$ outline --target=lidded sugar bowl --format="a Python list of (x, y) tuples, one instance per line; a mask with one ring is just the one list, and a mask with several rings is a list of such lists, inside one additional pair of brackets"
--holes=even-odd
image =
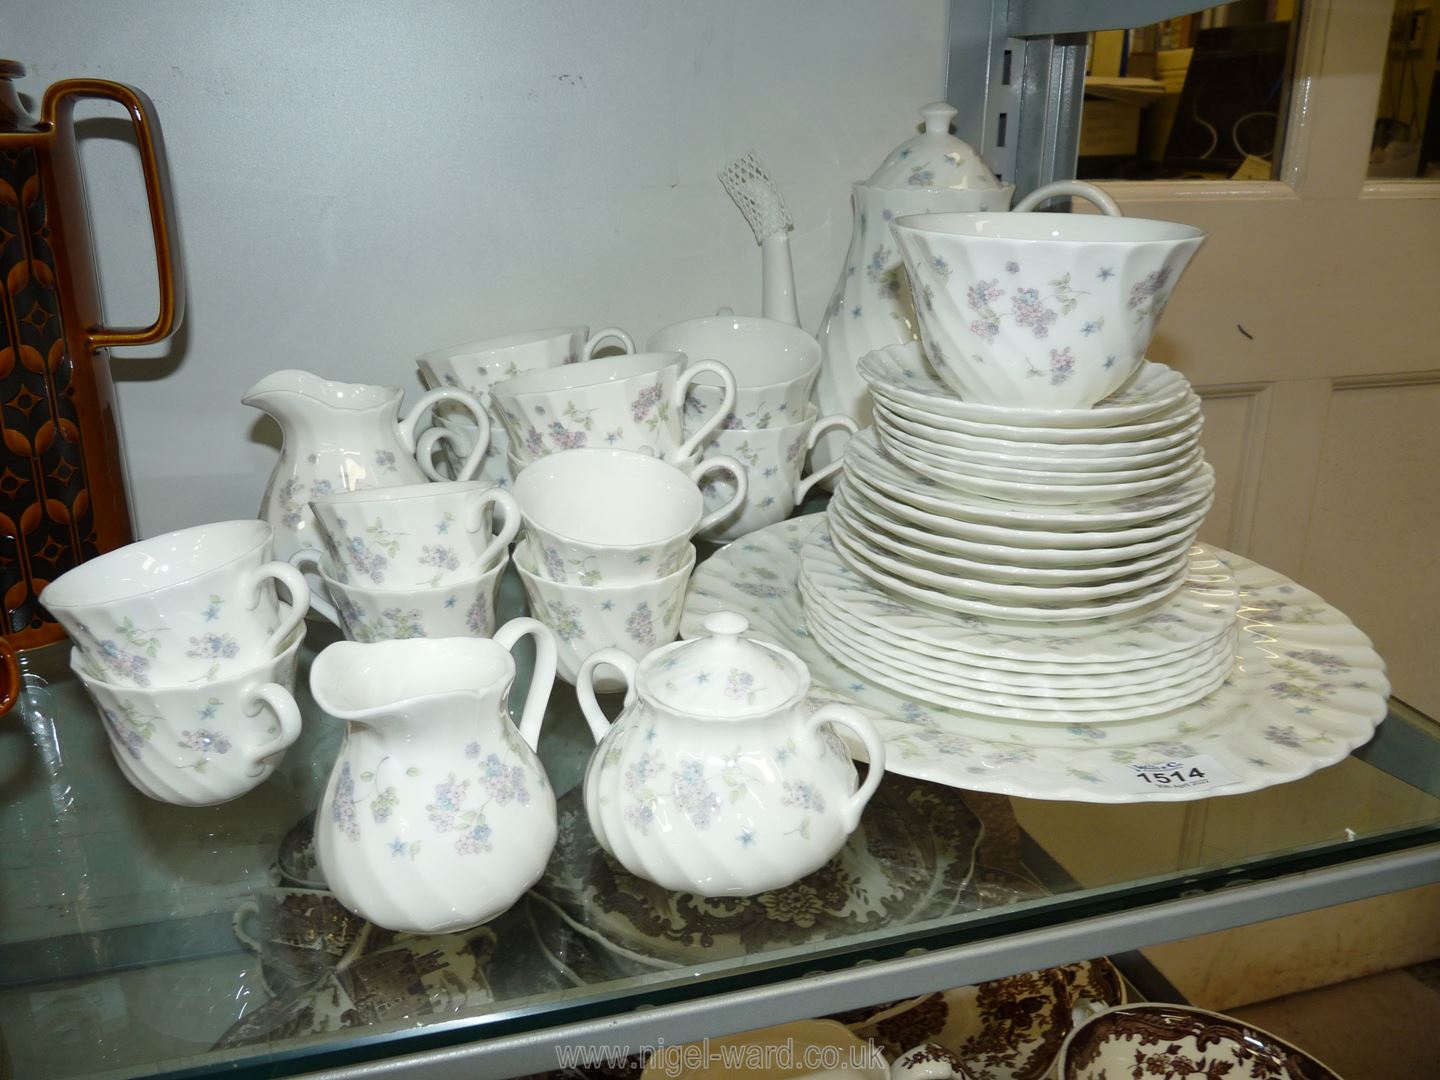
[[(581, 666), (576, 683), (580, 706), (599, 744), (586, 770), (583, 801), (597, 842), (631, 873), (670, 889), (706, 896), (749, 895), (789, 885), (822, 866), (842, 847), (884, 774), (884, 746), (871, 724), (854, 707), (833, 703), (812, 711), (806, 702), (811, 679), (803, 660), (785, 649), (742, 637), (749, 625), (741, 615), (722, 611), (705, 618), (706, 637), (664, 645), (637, 661), (617, 648), (597, 651)], [(604, 716), (594, 694), (595, 671), (602, 666), (619, 670), (627, 687), (622, 711), (613, 724)], [(862, 785), (844, 742), (832, 728), (837, 724), (853, 730), (865, 747), (870, 769)]]

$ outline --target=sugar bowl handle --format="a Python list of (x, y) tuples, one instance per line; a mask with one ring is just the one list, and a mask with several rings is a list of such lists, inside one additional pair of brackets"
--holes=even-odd
[(637, 662), (632, 656), (618, 648), (610, 647), (593, 652), (582, 664), (575, 680), (577, 698), (597, 745), (610, 729), (611, 723), (599, 706), (594, 687), (594, 672), (597, 667), (607, 664), (617, 669), (623, 677), (626, 687), (623, 707), (628, 708), (635, 700)]
[(847, 727), (858, 735), (865, 748), (869, 766), (865, 781), (843, 806), (844, 826), (847, 834), (857, 827), (864, 808), (878, 787), (884, 773), (885, 749), (883, 741), (870, 722), (852, 706), (832, 702), (818, 710), (806, 721), (806, 729), (818, 737), (824, 724), (832, 723)]

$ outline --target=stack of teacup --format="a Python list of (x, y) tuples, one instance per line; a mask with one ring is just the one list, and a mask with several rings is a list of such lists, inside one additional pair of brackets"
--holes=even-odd
[[(211, 805), (231, 800), (264, 782), (300, 732), (300, 714), (293, 697), (296, 663), (311, 595), (301, 572), (275, 559), (272, 527), (259, 519), (212, 523), (159, 536), (103, 554), (61, 575), (44, 590), (40, 599), (72, 638), (71, 666), (100, 711), (117, 765), (135, 787), (156, 800), (187, 806)], [(277, 596), (277, 581), (289, 595), (288, 605)]]
[[(723, 364), (712, 360), (694, 361), (682, 351), (674, 349), (588, 359), (571, 365), (527, 372), (497, 384), (492, 390), (493, 403), (509, 440), (508, 458), (513, 474), (539, 458), (569, 450), (592, 448), (624, 449), (662, 459), (679, 467), (697, 462), (704, 439), (720, 425), (734, 402), (735, 378)], [(714, 390), (724, 407), (687, 432), (683, 419), (685, 403), (696, 383), (702, 378), (716, 383)]]
[(560, 676), (573, 684), (584, 661), (600, 648), (617, 647), (637, 658), (676, 638), (688, 581), (697, 556), (691, 538), (734, 507), (727, 505), (707, 514), (696, 481), (709, 474), (725, 473), (738, 491), (731, 503), (744, 501), (746, 472), (738, 463), (720, 456), (683, 469), (651, 456), (625, 449), (578, 449), (546, 456), (522, 469), (513, 488), (526, 528), (516, 550), (516, 562), (533, 615), (555, 632)]
[(510, 545), (519, 530), (520, 514), (512, 495), (487, 480), (430, 482), (331, 494), (310, 502), (326, 551), (311, 549), (298, 553), (292, 561), (317, 568), (330, 599), (314, 597), (313, 608), (340, 627), (348, 639), (361, 642), (424, 637), (490, 637), (495, 629), (497, 596)]
[(713, 376), (702, 376), (690, 388), (684, 406), (684, 430), (691, 440), (698, 439), (705, 457), (725, 456), (741, 461), (749, 473), (748, 493), (736, 504), (734, 486), (719, 476), (704, 485), (705, 503), (710, 510), (732, 507), (700, 534), (709, 541), (728, 541), (786, 519), (814, 485), (839, 469), (840, 454), (832, 453), (832, 464), (802, 477), (808, 453), (824, 433), (838, 429), (853, 433), (857, 425), (846, 415), (821, 416), (809, 399), (820, 370), (820, 347), (813, 337), (794, 326), (765, 318), (719, 315), (680, 322), (659, 330), (647, 343), (649, 348), (678, 350), (704, 361), (717, 361), (732, 374), (736, 385), (733, 407), (726, 407), (724, 389)]
[[(492, 403), (490, 391), (498, 383), (526, 372), (563, 366), (590, 359), (598, 349), (610, 343), (618, 344), (625, 353), (634, 353), (634, 342), (625, 331), (611, 326), (591, 334), (585, 326), (569, 326), (525, 332), (462, 344), (426, 353), (415, 361), (422, 379), (431, 390), (444, 386), (462, 389), (475, 396), (490, 413), (491, 431), (479, 477), (506, 488), (513, 477), (506, 457), (509, 440)], [(463, 408), (441, 406), (437, 411), (437, 423), (450, 436), (442, 444), (450, 476), (458, 479), (460, 466), (475, 446), (480, 433), (475, 423)]]

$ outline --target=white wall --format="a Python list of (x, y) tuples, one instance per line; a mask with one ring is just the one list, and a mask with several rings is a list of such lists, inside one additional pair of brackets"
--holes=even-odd
[[(751, 233), (714, 174), (752, 146), (770, 168), (790, 206), (802, 321), (813, 331), (838, 272), (850, 235), (849, 188), (916, 128), (915, 108), (944, 94), (945, 2), (896, 3), (859, 0), (665, 0), (360, 3), (335, 0), (23, 0), (0, 16), (3, 53), (28, 67), (19, 89), (33, 107), (48, 84), (66, 77), (97, 76), (137, 85), (154, 99), (167, 142), (184, 249), (190, 303), (182, 333), (168, 346), (136, 351), (115, 365), (137, 520), (144, 535), (221, 516), (252, 516), (275, 458), (274, 429), (238, 399), (266, 371), (296, 365), (339, 378), (419, 387), (411, 361), (417, 353), (460, 341), (559, 323), (622, 324), (640, 339), (667, 322), (712, 312), (720, 304), (758, 311), (759, 255)], [(113, 125), (93, 125), (84, 151), (109, 320), (147, 323), (154, 313), (153, 262), (137, 165)], [(121, 116), (98, 105), (81, 116)]]

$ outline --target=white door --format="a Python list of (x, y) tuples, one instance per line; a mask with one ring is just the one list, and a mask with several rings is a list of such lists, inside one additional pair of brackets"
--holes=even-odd
[(1129, 215), (1185, 221), (1209, 230), (1209, 240), (1192, 264), (1162, 321), (1151, 355), (1184, 370), (1206, 400), (1206, 451), (1219, 476), (1218, 499), (1202, 538), (1253, 557), (1322, 594), (1370, 634), (1388, 665), (1396, 697), (1440, 718), (1440, 292), (1440, 182), (1367, 182), (1367, 160), (1391, 18), (1392, 0), (1311, 0), (1303, 6), (1295, 86), (1279, 182), (1114, 183), (1105, 185)]

